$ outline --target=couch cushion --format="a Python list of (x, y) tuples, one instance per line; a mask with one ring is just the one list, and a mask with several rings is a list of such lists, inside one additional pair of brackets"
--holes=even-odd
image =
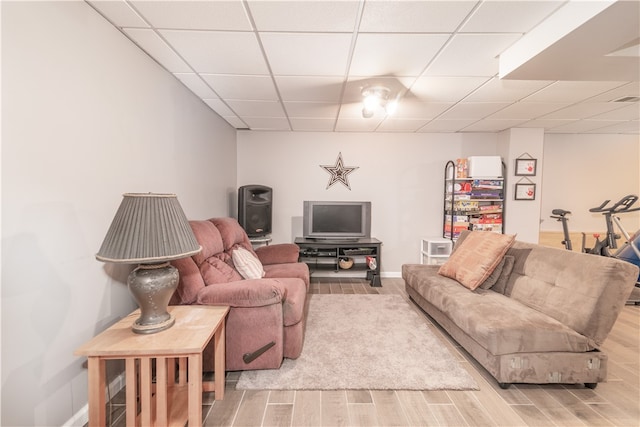
[(272, 279), (279, 282), (285, 289), (285, 294), (283, 300), (283, 322), (284, 326), (289, 326), (294, 325), (302, 321), (304, 316), (307, 292), (306, 286), (302, 280), (295, 278), (288, 278), (284, 279)]
[(171, 261), (172, 265), (179, 270), (179, 284), (170, 301), (170, 305), (187, 304), (191, 304), (195, 302), (198, 294), (205, 286), (202, 276), (198, 267), (192, 257), (188, 257)]
[(202, 246), (202, 250), (192, 257), (195, 262), (199, 266), (208, 258), (224, 251), (222, 238), (218, 230), (215, 225), (208, 221), (199, 221), (191, 220), (189, 223), (199, 244)]
[(310, 280), (309, 279), (309, 269), (306, 263), (286, 263), (284, 264), (279, 264), (263, 265), (266, 274), (265, 275), (266, 278), (297, 278), (302, 279), (308, 289)]
[(244, 279), (258, 279), (265, 276), (265, 272), (263, 266), (257, 257), (252, 253), (241, 247), (238, 247), (232, 251), (232, 257), (235, 268)]
[(234, 218), (226, 217), (221, 218), (213, 218), (208, 220), (215, 225), (219, 232), (223, 241), (224, 251), (230, 252), (239, 245), (252, 252), (254, 252), (245, 230), (240, 225)]
[(219, 283), (226, 283), (243, 279), (241, 275), (238, 272), (222, 259), (220, 258), (223, 254), (207, 258), (200, 266), (200, 271), (206, 286)]
[(505, 253), (514, 242), (515, 235), (506, 235), (490, 232), (474, 231), (469, 233), (459, 247), (452, 253), (450, 257), (440, 268), (438, 274), (454, 279), (464, 286), (472, 290), (477, 288), (493, 271), (500, 262)]
[(516, 242), (507, 253), (515, 256), (515, 266), (503, 294), (553, 318), (593, 340), (593, 344), (596, 348), (601, 345), (613, 326), (631, 291), (637, 278), (638, 268), (632, 264), (617, 259), (546, 247), (524, 242)]

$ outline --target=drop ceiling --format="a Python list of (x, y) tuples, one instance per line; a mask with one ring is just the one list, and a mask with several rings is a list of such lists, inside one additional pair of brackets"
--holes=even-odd
[[(640, 1), (406, 1), (402, 0), (320, 1), (311, 0), (269, 1), (236, 0), (224, 1), (109, 1), (87, 1), (92, 7), (235, 128), (255, 130), (409, 132), (496, 132), (515, 127), (544, 128), (546, 133), (640, 133)], [(382, 84), (400, 101), (397, 111), (389, 116), (381, 109), (371, 118), (362, 118), (362, 88)]]

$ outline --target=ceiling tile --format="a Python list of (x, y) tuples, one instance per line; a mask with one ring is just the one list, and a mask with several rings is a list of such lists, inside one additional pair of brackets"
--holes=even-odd
[(515, 127), (524, 122), (524, 120), (510, 120), (506, 119), (502, 120), (490, 120), (482, 120), (474, 123), (462, 129), (463, 132), (500, 132), (505, 130), (511, 128)]
[(285, 108), (287, 113), (290, 118), (329, 118), (335, 120), (338, 112), (338, 105), (335, 103), (322, 103), (300, 102), (284, 102)]
[(153, 27), (167, 29), (220, 30), (241, 30), (248, 31), (252, 29), (241, 0), (225, 0), (223, 1), (132, 1), (133, 6), (142, 14)]
[(414, 119), (429, 120), (436, 117), (454, 105), (454, 103), (432, 102), (425, 102), (415, 99), (402, 99), (399, 104), (396, 112), (393, 116), (405, 119)]
[(213, 32), (195, 31), (161, 30), (161, 34), (185, 60), (191, 64), (195, 71), (200, 73), (225, 74), (266, 75), (268, 70), (258, 43), (253, 33), (235, 32)]
[(261, 117), (245, 117), (244, 120), (249, 126), (253, 130), (279, 130), (286, 131), (291, 130), (288, 122), (286, 118), (279, 118), (271, 117), (273, 118)]
[(343, 77), (321, 76), (275, 76), (276, 83), (281, 96), (284, 101), (304, 101), (327, 102), (339, 102), (343, 84)]
[(356, 25), (360, 1), (255, 1), (248, 1), (250, 12), (258, 31), (295, 32), (353, 32)]
[(497, 76), (499, 66), (498, 57), (500, 53), (517, 40), (521, 36), (510, 34), (457, 34), (452, 39), (429, 67), (424, 75), (439, 76)]
[(278, 101), (278, 96), (270, 76), (225, 75), (201, 74), (202, 78), (215, 90), (219, 97), (226, 99), (266, 100)]
[(362, 19), (359, 28), (360, 32), (428, 32), (432, 33), (439, 32), (453, 32), (466, 17), (478, 1), (369, 1), (365, 3)]
[(518, 102), (510, 105), (490, 116), (487, 118), (494, 119), (534, 119), (567, 106), (567, 104), (551, 103)]
[(498, 77), (494, 77), (468, 96), (464, 101), (479, 102), (505, 102), (509, 101), (513, 102), (518, 101), (553, 83), (552, 81), (518, 81), (499, 79)]
[(592, 119), (603, 120), (640, 120), (640, 102), (635, 102), (631, 103), (614, 103), (623, 107), (604, 113), (593, 116)]
[(236, 116), (223, 116), (223, 117), (229, 124), (237, 129), (248, 129), (248, 125), (241, 120)]
[(568, 107), (557, 110), (541, 117), (541, 119), (571, 119), (576, 120), (583, 119), (598, 115), (621, 107), (621, 105), (614, 103), (605, 103), (583, 103), (572, 105)]
[(335, 119), (328, 119), (306, 118), (290, 118), (292, 130), (297, 131), (333, 131), (336, 121)]
[(428, 123), (417, 131), (420, 132), (457, 132), (466, 127), (477, 121), (475, 119), (457, 120), (440, 120), (434, 120)]
[(227, 103), (232, 110), (238, 115), (242, 117), (247, 117), (278, 118), (284, 118), (286, 117), (280, 103), (275, 101), (260, 101), (238, 100), (228, 100)]
[(603, 127), (596, 130), (589, 131), (586, 133), (613, 133), (636, 134), (640, 134), (640, 121), (627, 121), (625, 122), (618, 122), (615, 124)]
[(188, 64), (181, 58), (176, 53), (154, 30), (148, 29), (135, 29), (129, 28), (122, 31), (128, 36), (150, 56), (154, 59), (170, 72), (175, 73), (181, 72), (184, 73), (193, 72)]
[(127, 27), (148, 28), (149, 26), (139, 14), (124, 0), (108, 0), (106, 1), (88, 1), (88, 3), (96, 9), (111, 22), (118, 27)]
[(618, 124), (617, 122), (611, 121), (604, 121), (582, 120), (577, 121), (573, 121), (567, 124), (555, 127), (548, 132), (551, 133), (573, 133), (588, 132), (597, 130), (609, 126)]
[(457, 102), (465, 98), (471, 92), (475, 90), (487, 81), (487, 77), (461, 77), (430, 76), (426, 77), (421, 77), (417, 79), (411, 88), (411, 93), (419, 99), (426, 102)]
[(558, 81), (525, 98), (525, 101), (530, 102), (578, 102), (610, 90), (623, 85), (623, 82), (608, 82)]
[(468, 21), (460, 28), (459, 32), (481, 32), (504, 33), (508, 32), (519, 33), (524, 33), (529, 31), (546, 18), (565, 2), (563, 1), (526, 1), (520, 0), (518, 1), (484, 1), (479, 6), (472, 14)]
[(204, 102), (210, 107), (218, 114), (223, 117), (235, 116), (235, 114), (222, 100), (218, 99), (204, 99)]
[(357, 39), (349, 74), (360, 75), (387, 76), (417, 76), (421, 73), (450, 36), (444, 34), (360, 34)]
[(218, 98), (217, 94), (196, 74), (192, 73), (174, 73), (175, 76), (186, 86), (193, 92), (198, 96), (202, 98), (213, 99)]
[(534, 119), (536, 120), (531, 120), (524, 122), (516, 127), (529, 128), (541, 128), (550, 129), (567, 124), (573, 122), (573, 120), (560, 120), (544, 119), (546, 120), (538, 119)]
[(455, 105), (441, 115), (440, 118), (447, 120), (454, 119), (481, 119), (490, 115), (506, 107), (509, 103), (488, 103), (462, 102)]
[(369, 119), (345, 118), (340, 117), (337, 122), (335, 129), (336, 131), (357, 132), (372, 132), (376, 130), (382, 119), (373, 118)]
[(271, 69), (275, 75), (306, 75), (315, 76), (319, 75), (342, 76), (346, 73), (347, 62), (351, 41), (351, 34), (315, 33), (302, 34), (298, 33), (261, 33), (260, 35)]
[(589, 99), (590, 102), (607, 102), (611, 101), (625, 97), (632, 96), (640, 97), (640, 82), (630, 82), (617, 87), (608, 91), (606, 91)]
[(377, 130), (379, 131), (398, 132), (415, 132), (419, 129), (426, 124), (427, 120), (413, 119), (401, 119), (391, 118), (387, 117), (380, 125)]

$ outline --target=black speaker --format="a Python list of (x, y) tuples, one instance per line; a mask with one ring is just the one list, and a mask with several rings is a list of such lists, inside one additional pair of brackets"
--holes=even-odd
[(258, 237), (270, 234), (272, 230), (272, 188), (260, 185), (246, 185), (239, 188), (238, 193), (238, 220), (240, 224), (244, 229), (249, 237)]

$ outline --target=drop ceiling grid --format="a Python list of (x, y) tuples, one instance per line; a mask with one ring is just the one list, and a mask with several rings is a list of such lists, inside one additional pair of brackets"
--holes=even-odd
[[(480, 1), (401, 2), (389, 1), (290, 2), (233, 0), (196, 2), (112, 1), (89, 2), (137, 45), (178, 78), (214, 110), (237, 128), (292, 130), (396, 131), (411, 132), (440, 131), (500, 131), (501, 126), (542, 123), (560, 124), (552, 128), (593, 130), (593, 124), (584, 124), (585, 119), (606, 114), (598, 123), (638, 133), (633, 127), (640, 118), (640, 112), (605, 105), (610, 96), (638, 95), (638, 82), (518, 81), (498, 80), (498, 56), (565, 3), (561, 1), (486, 2)], [(366, 82), (383, 82), (403, 94), (397, 116), (392, 118), (377, 115), (372, 119), (361, 118), (360, 89)], [(581, 121), (572, 127), (562, 119), (570, 116)], [(626, 129), (621, 120), (632, 121)], [(615, 111), (624, 112), (620, 121)]]

